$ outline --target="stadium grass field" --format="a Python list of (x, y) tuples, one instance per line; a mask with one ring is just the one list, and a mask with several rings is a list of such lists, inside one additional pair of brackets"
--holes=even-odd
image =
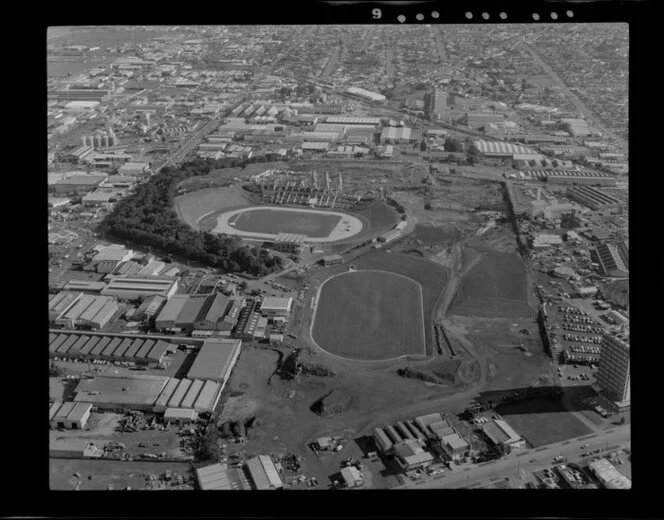
[(281, 233), (301, 233), (313, 238), (324, 238), (329, 236), (342, 219), (339, 215), (327, 214), (311, 211), (296, 211), (261, 209), (256, 209), (243, 212), (233, 219), (235, 229), (242, 231), (274, 234)]
[(435, 351), (435, 338), (432, 324), (434, 320), (435, 312), (442, 293), (449, 279), (449, 269), (439, 264), (410, 255), (387, 253), (384, 248), (380, 250), (373, 250), (353, 260), (352, 264), (359, 270), (368, 269), (382, 270), (404, 275), (420, 284), (423, 294), (424, 316), (426, 327), (426, 336), (427, 354), (432, 355)]
[(421, 286), (415, 281), (404, 276), (389, 272), (370, 270), (362, 270), (343, 273), (330, 278), (321, 286), (311, 333), (314, 342), (328, 353), (345, 358), (366, 361), (375, 361), (392, 359), (407, 355), (425, 355), (425, 340)]

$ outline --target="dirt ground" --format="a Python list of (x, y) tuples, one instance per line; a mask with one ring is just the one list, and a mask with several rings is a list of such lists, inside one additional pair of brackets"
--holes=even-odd
[[(80, 490), (107, 490), (110, 485), (115, 490), (124, 490), (129, 486), (132, 490), (145, 489), (148, 475), (153, 474), (158, 475), (163, 474), (166, 470), (170, 470), (174, 476), (181, 475), (187, 477), (194, 477), (193, 471), (189, 463), (166, 463), (101, 460), (50, 459), (50, 489), (55, 490), (73, 490), (79, 480), (74, 474), (80, 473)], [(193, 485), (187, 487), (193, 490)]]
[[(531, 318), (476, 318), (456, 316), (450, 318), (450, 322), (454, 324), (456, 333), (460, 334), (472, 344), (472, 349), (486, 361), (488, 369), (488, 379), (485, 390), (503, 390), (545, 385), (551, 382), (551, 368), (549, 360), (543, 350), (534, 314)], [(528, 335), (520, 333), (524, 329), (529, 331)]]
[[(244, 349), (228, 383), (230, 396), (224, 405), (221, 417), (222, 421), (244, 419), (255, 416), (259, 421), (259, 427), (250, 431), (248, 443), (241, 449), (248, 454), (292, 452), (304, 457), (304, 472), (317, 477), (320, 482), (339, 469), (337, 457), (319, 458), (307, 447), (307, 443), (322, 435), (330, 435), (345, 429), (357, 433), (383, 411), (441, 396), (444, 390), (416, 381), (402, 378), (396, 374), (397, 363), (362, 363), (340, 360), (324, 354), (304, 353), (300, 360), (320, 363), (337, 372), (337, 377), (302, 377), (293, 381), (283, 381), (276, 375), (271, 378), (280, 355), (287, 355), (288, 349), (251, 347)], [(336, 415), (320, 417), (310, 410), (311, 404), (335, 388), (344, 388), (355, 396), (350, 409)], [(358, 447), (349, 445), (349, 450), (342, 454), (346, 457)]]
[[(178, 437), (176, 428), (172, 427), (165, 431), (157, 430), (149, 430), (133, 432), (122, 432), (117, 429), (123, 415), (112, 413), (92, 413), (85, 430), (51, 430), (49, 436), (51, 440), (81, 439), (120, 442), (125, 444), (125, 452), (134, 455), (144, 453), (158, 454), (165, 451), (168, 458), (180, 458), (185, 455), (180, 449), (180, 437)], [(146, 446), (138, 446), (142, 443)]]

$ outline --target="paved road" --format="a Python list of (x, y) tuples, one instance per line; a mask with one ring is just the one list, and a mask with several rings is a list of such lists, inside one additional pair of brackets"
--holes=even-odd
[(451, 474), (448, 470), (441, 478), (429, 481), (409, 482), (400, 487), (421, 489), (432, 488), (463, 488), (480, 483), (503, 478), (522, 469), (528, 472), (538, 471), (551, 466), (553, 457), (560, 455), (566, 456), (570, 461), (583, 460), (580, 456), (582, 445), (588, 445), (588, 450), (612, 448), (613, 446), (626, 447), (630, 446), (630, 425), (624, 425), (609, 430), (601, 434), (592, 434), (534, 449), (527, 450), (500, 460), (482, 465), (472, 465), (468, 470), (460, 469)]

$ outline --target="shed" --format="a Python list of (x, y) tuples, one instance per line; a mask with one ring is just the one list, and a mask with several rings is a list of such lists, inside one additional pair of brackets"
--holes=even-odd
[(198, 413), (194, 409), (188, 408), (167, 408), (164, 414), (164, 421), (167, 423), (187, 423), (191, 422), (196, 421), (198, 417)]
[(170, 378), (155, 403), (155, 407), (154, 412), (160, 412), (165, 411), (168, 403), (173, 393), (179, 384), (180, 380), (175, 378)]
[(247, 460), (247, 468), (251, 477), (255, 487), (259, 490), (270, 489), (278, 489), (283, 487), (283, 484), (276, 468), (270, 457), (266, 455), (260, 455)]
[(354, 487), (359, 486), (363, 484), (363, 479), (362, 475), (358, 469), (353, 466), (349, 466), (341, 469), (341, 476), (343, 480), (346, 487)]
[(221, 385), (213, 381), (209, 380), (206, 381), (197, 398), (194, 405), (194, 409), (200, 412), (208, 411), (212, 412), (216, 405), (221, 394)]

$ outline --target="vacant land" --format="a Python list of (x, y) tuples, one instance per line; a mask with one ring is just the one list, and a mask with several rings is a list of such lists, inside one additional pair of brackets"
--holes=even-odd
[(424, 355), (424, 331), (422, 311), (421, 290), (417, 283), (405, 277), (385, 271), (362, 271), (339, 274), (326, 282), (321, 289), (312, 333), (314, 341), (327, 352), (350, 359), (365, 360), (379, 360), (390, 359), (410, 354)]
[(496, 409), (515, 430), (533, 447), (538, 447), (591, 433), (590, 429), (570, 413), (565, 411), (559, 401), (554, 401), (544, 398), (530, 400), (501, 406)]
[(178, 463), (172, 462), (166, 463), (100, 460), (50, 459), (50, 489), (55, 490), (73, 490), (79, 480), (74, 474), (80, 474), (80, 490), (106, 490), (110, 485), (116, 490), (123, 490), (129, 487), (133, 490), (138, 489), (145, 489), (150, 474), (162, 475), (166, 470), (170, 470), (174, 476), (181, 475), (185, 477), (193, 476), (190, 463)]
[(242, 207), (246, 207), (250, 204), (241, 188), (235, 186), (226, 188), (213, 188), (201, 190), (175, 197), (175, 208), (181, 220), (195, 229), (199, 229), (199, 226), (201, 218), (212, 213)]
[(441, 295), (449, 277), (449, 270), (445, 267), (411, 255), (391, 254), (381, 250), (373, 250), (353, 260), (352, 265), (359, 269), (375, 269), (392, 272), (406, 276), (418, 282), (422, 287), (424, 317), (427, 354), (432, 354), (435, 350), (435, 340), (432, 327), (434, 313)]
[(322, 213), (311, 211), (306, 212), (300, 211), (291, 211), (264, 209), (256, 209), (243, 212), (234, 218), (234, 227), (241, 231), (275, 234), (283, 232), (305, 234), (314, 238), (324, 238), (329, 236), (332, 231), (342, 219), (340, 215)]
[(446, 326), (448, 332), (469, 342), (473, 351), (482, 358), (486, 365), (487, 383), (485, 387), (486, 391), (510, 390), (550, 384), (552, 371), (549, 359), (544, 352), (535, 318), (480, 318), (461, 316), (451, 316)]
[(527, 272), (524, 264), (516, 254), (494, 252), (481, 252), (471, 248), (464, 248), (464, 265), (467, 270), (462, 277), (459, 289), (456, 294), (451, 307), (451, 313), (455, 314), (488, 317), (515, 317), (532, 315), (534, 311), (528, 304), (529, 298)]

